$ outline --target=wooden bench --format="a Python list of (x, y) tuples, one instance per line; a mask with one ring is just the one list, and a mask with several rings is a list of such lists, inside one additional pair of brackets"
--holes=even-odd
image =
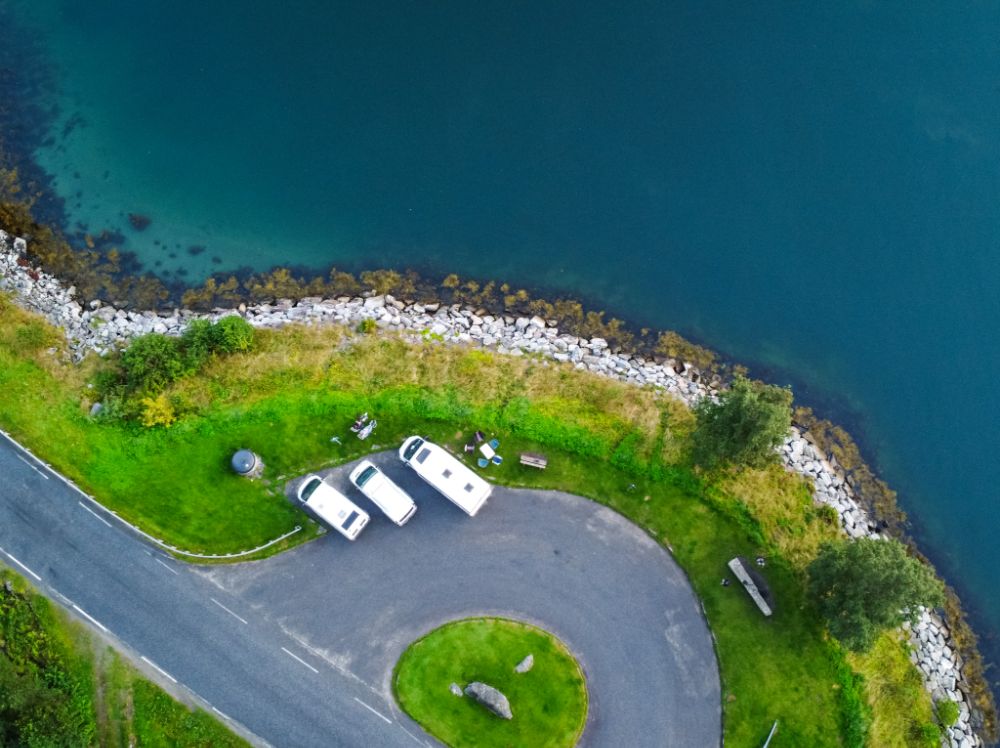
[(543, 455), (531, 452), (520, 453), (520, 464), (540, 469), (545, 469), (547, 466), (547, 458)]

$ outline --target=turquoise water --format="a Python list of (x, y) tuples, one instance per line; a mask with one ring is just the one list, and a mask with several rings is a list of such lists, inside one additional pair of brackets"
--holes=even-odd
[[(459, 2), (326, 3), (313, 0), (244, 3), (6, 0), (57, 76), (52, 141), (33, 153), (65, 197), (69, 225), (94, 233), (117, 228), (148, 269), (195, 282), (211, 271), (288, 264), (330, 267), (411, 266), (571, 291), (642, 324), (679, 329), (784, 382), (854, 428), (914, 519), (923, 545), (963, 593), (992, 652), (1000, 618), (994, 571), (1000, 561), (994, 421), (1000, 409), (996, 332), (1000, 323), (1000, 5), (988, 4), (830, 2), (809, 4), (632, 2), (622, 4)], [(151, 217), (149, 229), (134, 231), (125, 218), (134, 211)]]

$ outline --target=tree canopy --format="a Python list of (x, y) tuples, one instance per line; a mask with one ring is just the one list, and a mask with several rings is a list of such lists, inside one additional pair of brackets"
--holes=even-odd
[(856, 651), (868, 651), (882, 630), (899, 626), (904, 620), (916, 620), (918, 606), (934, 607), (944, 603), (943, 585), (929, 566), (908, 555), (906, 548), (899, 541), (863, 538), (855, 541), (825, 544), (808, 569), (810, 592), (828, 623), (830, 633), (849, 649)]
[(759, 467), (776, 458), (775, 450), (787, 436), (790, 430), (792, 393), (790, 389), (737, 377), (729, 389), (719, 394), (717, 402), (709, 398), (702, 399), (695, 408), (697, 422), (693, 435), (693, 458), (696, 464), (710, 468), (727, 463)]

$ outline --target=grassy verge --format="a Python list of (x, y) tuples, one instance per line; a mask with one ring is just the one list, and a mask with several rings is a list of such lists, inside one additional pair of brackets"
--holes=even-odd
[[(375, 449), (393, 447), (407, 434), (422, 433), (462, 454), (461, 447), (478, 428), (500, 438), (504, 464), (485, 473), (494, 482), (566, 490), (609, 505), (643, 527), (673, 552), (701, 599), (717, 643), (724, 693), (725, 741), (729, 746), (759, 746), (776, 718), (782, 726), (772, 745), (863, 746), (873, 699), (875, 719), (906, 708), (854, 678), (840, 649), (825, 639), (822, 624), (804, 597), (802, 570), (822, 540), (838, 535), (834, 519), (813, 505), (802, 481), (777, 469), (698, 476), (685, 460), (692, 421), (690, 411), (670, 397), (529, 357), (502, 356), (430, 343), (415, 346), (383, 335), (349, 338), (338, 328), (297, 328), (260, 334), (256, 352), (210, 363), (198, 376), (175, 382), (166, 393), (181, 418), (173, 427), (152, 429), (88, 419), (87, 370), (62, 365), (30, 336), (18, 336), (17, 325), (38, 324), (10, 306), (0, 314), (0, 384), (15, 395), (0, 402), (0, 422), (115, 509), (180, 546), (219, 552), (257, 545), (305, 520), (276, 492), (282, 477), (350, 459)], [(726, 561), (736, 554), (768, 556), (765, 574), (777, 600), (775, 617), (765, 622), (737, 586), (720, 587)], [(228, 477), (224, 461), (232, 449), (246, 446), (263, 455), (272, 487)], [(375, 415), (380, 425), (368, 443), (355, 440), (346, 429), (361, 410)], [(544, 451), (550, 466), (543, 472), (520, 466), (515, 457), (522, 450)], [(344, 437), (341, 445), (329, 442), (332, 435)], [(868, 744), (881, 744), (873, 731)]]
[(172, 430), (148, 430), (132, 424), (112, 423), (98, 424), (87, 416), (92, 395), (86, 381), (99, 363), (91, 361), (79, 368), (62, 364), (60, 355), (49, 352), (60, 345), (59, 334), (31, 315), (0, 299), (0, 391), (0, 424), (88, 492), (100, 496), (101, 502), (154, 536), (191, 552), (230, 553), (256, 547), (301, 525), (305, 529), (272, 549), (272, 553), (315, 536), (318, 528), (280, 496), (272, 485), (242, 480), (225, 468), (233, 450), (243, 446), (239, 429), (214, 431), (214, 421), (187, 422)]
[(161, 747), (234, 748), (248, 745), (202, 710), (193, 710), (176, 701), (121, 660), (114, 652), (99, 645), (83, 627), (73, 622), (13, 572), (0, 568), (0, 745), (50, 746)]
[[(454, 622), (437, 629), (411, 645), (400, 659), (393, 677), (394, 690), (402, 707), (431, 734), (453, 747), (531, 745), (540, 748), (568, 748), (576, 744), (586, 722), (587, 696), (584, 677), (576, 661), (561, 643), (549, 634), (532, 626), (504, 619), (482, 618)], [(507, 721), (494, 716), (468, 698), (449, 697), (448, 688), (453, 682), (463, 688), (472, 681), (480, 681), (498, 689), (509, 698), (514, 719)], [(534, 666), (528, 673), (517, 674), (513, 668), (529, 653), (534, 656)]]
[(851, 654), (848, 659), (852, 667), (864, 678), (867, 689), (867, 699), (872, 711), (871, 744), (893, 748), (934, 748), (941, 743), (940, 733), (936, 725), (933, 710), (920, 676), (910, 662), (906, 646), (896, 632), (887, 632), (878, 641), (871, 652), (861, 655)]

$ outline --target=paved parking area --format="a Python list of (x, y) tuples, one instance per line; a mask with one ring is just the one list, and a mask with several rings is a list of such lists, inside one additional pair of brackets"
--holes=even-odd
[(419, 511), (404, 528), (396, 527), (347, 482), (352, 463), (322, 474), (372, 515), (372, 521), (353, 544), (331, 530), (325, 537), (272, 559), (233, 566), (203, 568), (198, 572), (257, 615), (271, 619), (301, 646), (351, 678), (379, 692), (391, 703), (391, 673), (397, 658), (411, 641), (448, 620), (482, 614), (502, 615), (531, 622), (557, 634), (577, 656), (587, 674), (591, 705), (584, 746), (718, 746), (721, 742), (720, 682), (710, 634), (686, 577), (667, 552), (633, 524), (599, 504), (568, 494), (496, 487), (489, 503), (472, 519), (426, 485), (390, 451), (370, 458), (417, 500)]

